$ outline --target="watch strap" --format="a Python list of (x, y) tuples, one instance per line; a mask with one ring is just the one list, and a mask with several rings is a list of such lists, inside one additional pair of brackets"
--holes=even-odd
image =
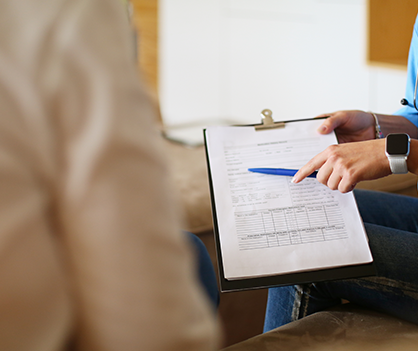
[(390, 164), (390, 168), (393, 174), (404, 174), (408, 173), (407, 162), (406, 164), (407, 156), (403, 155), (400, 156), (388, 156), (389, 164)]

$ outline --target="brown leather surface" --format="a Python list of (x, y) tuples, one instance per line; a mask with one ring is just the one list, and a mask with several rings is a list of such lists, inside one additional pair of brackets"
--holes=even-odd
[(283, 351), (287, 350), (298, 351), (312, 350), (331, 351), (352, 351), (356, 350), (367, 351), (377, 350), (382, 351), (390, 350), (409, 351), (418, 350), (418, 326), (392, 317), (348, 304), (331, 311), (325, 311), (317, 313), (279, 328), (224, 349), (223, 351)]
[(203, 146), (197, 147), (188, 147), (165, 139), (164, 144), (167, 151), (168, 160), (171, 167), (173, 178), (184, 214), (184, 229), (192, 232), (196, 234), (212, 229), (213, 227), (208, 177), (207, 172), (205, 151)]

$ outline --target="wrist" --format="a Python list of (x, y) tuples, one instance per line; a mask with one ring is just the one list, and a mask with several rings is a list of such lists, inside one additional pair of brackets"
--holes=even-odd
[(407, 161), (408, 169), (411, 173), (418, 174), (418, 151), (417, 153), (418, 147), (418, 140), (411, 139), (410, 146), (410, 152)]

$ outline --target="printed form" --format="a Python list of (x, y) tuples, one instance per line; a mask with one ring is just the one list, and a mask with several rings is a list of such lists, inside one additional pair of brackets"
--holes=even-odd
[(256, 131), (253, 126), (243, 127), (210, 127), (206, 129), (206, 144), (211, 174), (218, 230), (224, 268), (225, 278), (230, 280), (290, 273), (368, 263), (373, 262), (363, 224), (352, 193), (344, 194), (331, 190), (313, 178), (308, 178), (297, 184), (291, 183), (291, 177), (248, 172), (248, 168), (258, 168), (265, 167), (298, 169), (329, 145), (338, 143), (335, 134), (321, 135), (316, 130), (324, 120), (318, 119), (288, 122), (284, 128)]

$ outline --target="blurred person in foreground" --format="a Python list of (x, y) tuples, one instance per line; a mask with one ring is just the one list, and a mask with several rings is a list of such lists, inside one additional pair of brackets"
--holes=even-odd
[(193, 256), (185, 235), (181, 230), (158, 135), (154, 127), (155, 114), (147, 94), (138, 78), (130, 28), (123, 3), (119, 0), (0, 0), (0, 250), (1, 254), (0, 275), (0, 350), (54, 351), (59, 350), (215, 350), (217, 345), (218, 331), (213, 311), (196, 278)]

